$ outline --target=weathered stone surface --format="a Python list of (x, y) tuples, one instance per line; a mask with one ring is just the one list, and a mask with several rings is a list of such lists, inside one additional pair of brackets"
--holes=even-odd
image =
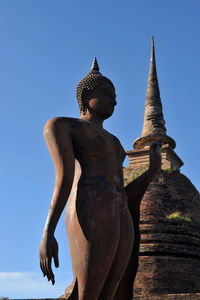
[(69, 299), (67, 298), (71, 295), (74, 284), (74, 281), (73, 281), (70, 286), (68, 286), (65, 290), (64, 294), (59, 297), (60, 298), (65, 299)]
[(165, 122), (162, 109), (162, 104), (161, 100), (156, 68), (155, 52), (154, 47), (154, 39), (152, 39), (152, 47), (150, 65), (146, 97), (145, 104), (145, 109), (142, 136), (135, 140), (134, 145), (134, 149), (142, 149), (147, 146), (151, 146), (152, 142), (157, 141), (161, 136), (163, 140), (163, 144), (169, 144), (172, 149), (174, 149), (176, 144), (174, 140), (170, 137), (166, 135), (166, 131)]
[(163, 114), (162, 109), (162, 103), (161, 103), (159, 87), (157, 76), (156, 66), (155, 55), (154, 45), (154, 41), (152, 38), (152, 48), (150, 66), (148, 82), (146, 98), (145, 105), (145, 114), (143, 126), (142, 136), (144, 136), (150, 134), (158, 134), (165, 135), (166, 133), (165, 123)]
[[(137, 171), (141, 174), (141, 170), (146, 169), (148, 169), (147, 168), (149, 164), (149, 147), (145, 147), (145, 148), (137, 150), (133, 150), (129, 151), (126, 152), (129, 158), (129, 166), (125, 169), (127, 169), (125, 173), (126, 178), (131, 172), (135, 174), (136, 170)], [(179, 157), (171, 147), (167, 144), (166, 144), (162, 146), (161, 156), (162, 160), (162, 169), (164, 170), (175, 169), (179, 169), (183, 164), (182, 160)]]
[(125, 185), (148, 169), (149, 161), (149, 146), (155, 141), (162, 139), (162, 147), (161, 151), (162, 161), (162, 170), (150, 185), (141, 202), (140, 217), (140, 227), (141, 235), (139, 267), (134, 286), (134, 299), (179, 299), (199, 299), (200, 283), (200, 195), (188, 178), (181, 174), (179, 170), (183, 163), (174, 150), (176, 144), (174, 140), (166, 135), (166, 131), (157, 76), (155, 60), (154, 43), (152, 43), (152, 48), (150, 68), (145, 106), (145, 110), (143, 128), (141, 136), (134, 141), (134, 150), (127, 151), (129, 158), (129, 166), (124, 169), (124, 173)]
[(200, 197), (199, 193), (188, 179), (178, 171), (162, 171), (150, 185), (142, 200), (140, 226), (141, 233), (140, 256), (140, 260), (139, 267), (134, 287), (135, 295), (161, 295), (171, 293), (193, 293), (200, 292), (200, 219)]

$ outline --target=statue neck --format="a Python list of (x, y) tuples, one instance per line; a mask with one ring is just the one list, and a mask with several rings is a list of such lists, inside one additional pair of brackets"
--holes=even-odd
[(99, 127), (103, 128), (103, 122), (104, 120), (97, 115), (95, 114), (93, 114), (87, 110), (86, 114), (85, 115), (81, 115), (80, 119), (81, 118), (83, 120), (88, 121), (94, 124)]

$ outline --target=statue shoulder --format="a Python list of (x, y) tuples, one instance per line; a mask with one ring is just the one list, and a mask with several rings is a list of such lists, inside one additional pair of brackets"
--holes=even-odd
[(112, 134), (113, 137), (116, 143), (117, 143), (120, 150), (120, 155), (121, 153), (122, 160), (124, 160), (126, 156), (126, 152), (121, 144), (120, 140), (114, 135)]
[(44, 127), (44, 136), (51, 132), (57, 135), (58, 134), (61, 132), (66, 131), (64, 132), (68, 131), (69, 132), (74, 125), (75, 124), (77, 124), (81, 121), (78, 119), (66, 117), (56, 117), (47, 121), (47, 122)]

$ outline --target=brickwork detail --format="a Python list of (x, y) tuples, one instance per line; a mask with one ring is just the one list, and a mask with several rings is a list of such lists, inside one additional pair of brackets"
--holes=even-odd
[(140, 259), (139, 268), (137, 274), (134, 288), (135, 296), (149, 296), (186, 293), (195, 293), (200, 292), (200, 197), (199, 193), (188, 179), (178, 171), (169, 170), (161, 172), (150, 185), (146, 193), (143, 198), (141, 205), (140, 228), (141, 232)]

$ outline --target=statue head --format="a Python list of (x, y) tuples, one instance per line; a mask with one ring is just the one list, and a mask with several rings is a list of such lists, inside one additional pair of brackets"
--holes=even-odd
[(76, 95), (78, 102), (81, 114), (81, 115), (85, 114), (86, 110), (85, 102), (87, 97), (97, 88), (104, 87), (102, 86), (107, 85), (111, 86), (111, 88), (115, 90), (113, 83), (99, 72), (99, 67), (95, 56), (91, 69), (91, 70), (78, 84), (76, 90)]

